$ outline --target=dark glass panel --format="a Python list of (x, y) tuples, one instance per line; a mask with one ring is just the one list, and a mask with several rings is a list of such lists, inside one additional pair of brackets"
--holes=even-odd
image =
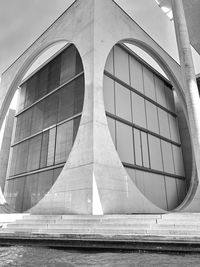
[(43, 128), (44, 109), (44, 101), (42, 101), (38, 103), (33, 107), (33, 110), (32, 120), (31, 127), (31, 135), (36, 133), (42, 130)]
[(7, 180), (5, 186), (4, 195), (7, 203), (11, 206), (12, 206), (13, 192), (13, 187), (14, 181), (13, 179), (11, 180)]
[(31, 126), (32, 116), (33, 108), (31, 108), (19, 115), (21, 118), (20, 122), (19, 120), (20, 126), (19, 125), (20, 129), (19, 139), (15, 141), (19, 141), (29, 136), (30, 136), (31, 130)]
[(49, 136), (48, 151), (47, 162), (47, 166), (50, 166), (54, 164), (55, 151), (55, 147), (56, 133), (56, 127), (55, 127), (49, 130)]
[(178, 203), (178, 194), (176, 184), (176, 179), (169, 177), (165, 177), (166, 188), (167, 198), (168, 210), (171, 210), (177, 207)]
[(40, 168), (43, 168), (47, 166), (47, 161), (48, 151), (49, 135), (49, 131), (47, 131), (43, 133), (42, 136), (41, 154), (40, 157)]
[(39, 202), (46, 194), (50, 189), (52, 187), (53, 181), (53, 176), (54, 172), (53, 170), (49, 170), (49, 171), (42, 172), (38, 174), (38, 187), (37, 198), (37, 202)]
[(60, 76), (61, 60), (61, 55), (59, 55), (51, 61), (48, 65), (49, 65), (48, 82), (48, 92), (50, 92), (60, 85)]
[(26, 211), (32, 207), (37, 203), (38, 197), (37, 193), (38, 191), (38, 174), (33, 174), (35, 175), (30, 175), (26, 177), (24, 192), (23, 209), (23, 211)]
[(55, 92), (55, 93), (49, 96), (41, 102), (45, 103), (44, 104), (44, 118), (43, 129), (45, 129), (57, 123), (58, 108), (59, 98), (58, 93), (60, 92)]
[(115, 101), (114, 92), (114, 80), (104, 75), (103, 87), (104, 95), (104, 100), (105, 110), (113, 114), (115, 114), (115, 106), (114, 99)]
[(161, 148), (160, 139), (151, 135), (148, 135), (149, 144), (149, 148), (150, 158), (151, 168), (156, 170), (163, 171), (163, 167), (162, 158)]
[(76, 74), (77, 74), (83, 71), (83, 67), (82, 60), (78, 51), (76, 49)]
[(42, 134), (41, 134), (34, 137), (29, 140), (29, 152), (28, 156), (27, 171), (35, 170), (39, 168), (40, 154), (41, 144)]
[(26, 94), (25, 107), (26, 107), (34, 103), (36, 99), (36, 92), (37, 80), (37, 76), (36, 74), (30, 78), (26, 83)]
[(48, 79), (49, 65), (44, 66), (40, 71), (39, 71), (37, 75), (38, 75), (37, 84), (37, 99), (39, 99), (44, 96), (47, 92)]
[(73, 120), (70, 121), (58, 126), (57, 129), (56, 145), (55, 164), (65, 162), (67, 159), (71, 150), (73, 142)]
[(23, 208), (23, 199), (24, 191), (25, 177), (21, 177), (21, 178), (14, 179), (13, 190), (12, 188), (13, 198), (13, 208), (18, 212), (22, 212)]
[(71, 46), (62, 52), (61, 57), (61, 67), (60, 80), (60, 84), (62, 84), (64, 83), (76, 75), (76, 50), (75, 46), (71, 45)]
[(18, 147), (17, 150), (15, 170), (15, 174), (19, 174), (25, 172), (26, 172), (27, 168), (27, 163), (29, 148), (29, 140), (23, 142), (16, 146)]

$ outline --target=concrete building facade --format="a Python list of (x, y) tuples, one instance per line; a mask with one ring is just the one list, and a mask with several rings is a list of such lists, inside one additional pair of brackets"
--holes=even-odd
[[(188, 89), (190, 77), (183, 74), (188, 71), (180, 66), (112, 0), (93, 0), (81, 1), (77, 0), (19, 58), (3, 73), (0, 94), (0, 123), (2, 123), (16, 89), (20, 86), (20, 94), (16, 119), (16, 125), (12, 144), (4, 194), (8, 204), (18, 212), (28, 211), (33, 214), (91, 214), (164, 213), (170, 211), (199, 211), (199, 197), (198, 152), (199, 148), (198, 135), (199, 124), (195, 117), (200, 99), (196, 99), (195, 106), (191, 104), (191, 93)], [(49, 47), (63, 41), (69, 42), (64, 50), (26, 80), (22, 81), (24, 74), (37, 57)], [(136, 45), (147, 52), (162, 68), (169, 80), (164, 78), (122, 44), (125, 42)], [(178, 46), (181, 52), (181, 41)]]

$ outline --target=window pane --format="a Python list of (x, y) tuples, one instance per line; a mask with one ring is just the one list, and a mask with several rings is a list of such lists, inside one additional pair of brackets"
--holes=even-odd
[(13, 190), (12, 188), (13, 192), (13, 202), (12, 200), (13, 205), (12, 207), (18, 212), (22, 212), (23, 208), (23, 201), (24, 189), (25, 177), (21, 177), (21, 178), (14, 179)]
[(121, 85), (117, 83), (115, 83), (116, 102), (116, 115), (126, 120), (131, 121), (131, 107), (130, 94), (130, 90), (127, 89)]
[(146, 128), (146, 123), (145, 106), (145, 102), (143, 98), (133, 92), (131, 92), (132, 100), (132, 109), (133, 123), (142, 127)]
[(41, 134), (34, 137), (29, 140), (29, 152), (28, 156), (27, 171), (35, 170), (39, 168), (40, 155), (41, 141), (42, 136)]
[(181, 176), (185, 176), (184, 166), (183, 162), (182, 151), (180, 147), (173, 145), (172, 145), (174, 160), (175, 172), (176, 174)]
[(83, 107), (84, 95), (84, 76), (83, 76), (79, 77), (79, 78), (75, 80), (74, 97), (74, 109), (73, 113), (74, 115), (82, 112)]
[(176, 184), (176, 180), (174, 178), (166, 177), (165, 176), (166, 190), (167, 196), (168, 210), (171, 210), (177, 207), (178, 203), (178, 197)]
[(54, 184), (60, 174), (63, 168), (62, 166), (61, 168), (57, 168), (53, 170), (53, 182)]
[(61, 69), (60, 80), (60, 84), (62, 84), (64, 83), (76, 75), (76, 48), (72, 45), (62, 52), (61, 57)]
[(180, 142), (179, 131), (177, 121), (177, 119), (173, 116), (169, 114), (168, 117), (169, 115), (169, 120), (170, 130), (171, 140), (172, 140), (179, 143)]
[(40, 157), (40, 168), (46, 167), (47, 165), (47, 161), (48, 149), (49, 135), (49, 131), (47, 131), (43, 133), (42, 136), (41, 152)]
[(149, 143), (150, 160), (151, 164), (151, 168), (156, 170), (163, 171), (162, 157), (161, 150), (160, 139), (155, 137), (151, 135), (148, 135)]
[(157, 76), (153, 76), (155, 77), (155, 82), (156, 92), (157, 102), (164, 107), (167, 108), (167, 106), (165, 94), (165, 88), (164, 81), (157, 77)]
[(15, 169), (15, 174), (19, 174), (25, 172), (26, 172), (27, 168), (27, 163), (29, 147), (29, 140), (23, 142), (18, 145), (16, 146), (18, 146), (17, 153), (18, 153), (17, 156), (16, 164)]
[(158, 119), (157, 108), (157, 107), (148, 101), (146, 101), (146, 107), (147, 121), (148, 129), (153, 132), (158, 133), (159, 133)]
[(104, 75), (104, 85), (103, 83), (104, 98), (105, 110), (113, 114), (115, 114), (114, 101), (114, 81), (110, 78)]
[(143, 132), (141, 132), (142, 149), (142, 156), (143, 162), (143, 166), (149, 168), (150, 164), (149, 166), (149, 152), (147, 138), (147, 134)]
[(53, 165), (54, 163), (54, 159), (55, 145), (56, 129), (55, 127), (49, 130), (49, 136), (48, 151), (47, 162), (47, 166)]
[(164, 176), (146, 172), (144, 172), (144, 185), (145, 191), (144, 193), (146, 197), (159, 207), (164, 209), (166, 210), (167, 208), (167, 204), (166, 193), (165, 189)]
[(55, 171), (51, 170), (48, 170), (50, 171), (47, 171), (39, 173), (38, 178), (38, 187), (37, 198), (37, 202), (39, 202), (46, 194), (50, 189), (52, 187), (53, 181), (53, 172)]
[(152, 72), (148, 69), (144, 67), (143, 66), (143, 71), (144, 83), (144, 87), (145, 95), (154, 100), (156, 100), (155, 88), (154, 81), (154, 76)]
[[(31, 131), (31, 127), (32, 115), (33, 108), (28, 109), (26, 112), (25, 112), (21, 114), (17, 117), (17, 125), (18, 123), (18, 118), (21, 117), (19, 120), (19, 127), (18, 125), (16, 126), (19, 130), (19, 138), (18, 140), (16, 139), (15, 141), (19, 141), (29, 136), (30, 136)], [(18, 133), (17, 134), (18, 136)]]
[(37, 85), (38, 96), (37, 98), (39, 99), (44, 96), (47, 92), (48, 79), (49, 65), (46, 66), (45, 66), (38, 72), (38, 76)]
[(47, 88), (48, 86), (48, 92), (52, 91), (53, 90), (57, 87), (59, 86), (60, 82), (60, 73), (61, 61), (61, 57), (60, 55), (58, 56), (51, 61), (48, 65), (49, 65), (48, 82)]
[(13, 179), (11, 180), (7, 180), (5, 184), (5, 186), (4, 195), (7, 203), (11, 206), (12, 206), (13, 191), (13, 187), (14, 181)]
[(143, 93), (144, 92), (143, 83), (143, 73), (142, 66), (136, 59), (131, 56), (130, 57), (130, 72), (131, 86), (135, 89)]
[(175, 112), (175, 108), (174, 99), (173, 92), (165, 83), (165, 92), (167, 107), (170, 111)]
[(26, 90), (26, 83), (24, 83), (19, 90), (20, 98), (19, 96), (18, 108), (18, 112), (22, 111), (24, 108), (25, 104)]
[(158, 109), (159, 124), (160, 128), (160, 135), (161, 135), (169, 139), (170, 139), (170, 133), (169, 124), (168, 117), (168, 113), (163, 110), (159, 108)]
[(37, 75), (35, 75), (29, 79), (26, 83), (26, 94), (25, 107), (26, 107), (34, 103), (36, 99), (36, 87), (37, 79)]
[(80, 123), (81, 116), (78, 117), (73, 120), (73, 143), (75, 139), (77, 134)]
[(32, 120), (31, 125), (31, 134), (34, 134), (42, 130), (43, 128), (44, 109), (44, 101), (42, 101), (38, 103), (32, 108), (33, 110)]
[(105, 70), (112, 74), (114, 73), (113, 62), (113, 57), (114, 49), (112, 49), (108, 56), (105, 67)]
[(55, 164), (63, 162), (65, 162), (67, 159), (71, 150), (73, 142), (73, 120), (58, 126), (57, 129), (56, 147)]
[(57, 120), (58, 109), (58, 105), (59, 101), (58, 92), (53, 93), (55, 94), (49, 96), (48, 98), (44, 100), (44, 125), (43, 127), (44, 129), (49, 127), (55, 124), (56, 124)]
[(141, 144), (140, 131), (136, 129), (134, 129), (134, 140), (135, 154), (136, 160), (135, 158), (136, 164), (137, 165), (143, 166), (142, 165), (142, 148)]
[(174, 174), (175, 173), (174, 170), (173, 158), (172, 151), (172, 145), (169, 143), (162, 140), (161, 142), (163, 158), (164, 170), (165, 172)]
[(117, 150), (120, 158), (122, 162), (124, 162), (134, 164), (134, 160), (133, 145), (133, 139), (132, 128), (128, 126), (125, 124), (118, 122), (116, 122), (117, 143)]
[(129, 84), (129, 64), (128, 53), (126, 52), (121, 48), (117, 46), (115, 46), (114, 49), (114, 56), (115, 72), (115, 76), (117, 77), (128, 84)]
[(125, 168), (129, 176), (135, 185), (136, 185), (136, 170), (129, 168)]
[(38, 175), (40, 174), (33, 174), (35, 175), (30, 175), (26, 177), (25, 184), (24, 194), (23, 205), (23, 211), (25, 211), (29, 209), (35, 205), (36, 203), (37, 205), (37, 201), (38, 195), (37, 197), (38, 185)]
[(186, 185), (185, 180), (177, 179), (176, 178), (176, 182), (178, 194), (179, 204), (183, 201), (186, 195)]

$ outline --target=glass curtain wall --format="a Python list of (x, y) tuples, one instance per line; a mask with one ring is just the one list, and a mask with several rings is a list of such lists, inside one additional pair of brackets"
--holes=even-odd
[(109, 54), (106, 64), (104, 75), (104, 100), (109, 129), (116, 149), (123, 164), (132, 180), (143, 194), (158, 206), (167, 210), (173, 209), (181, 203), (186, 194), (186, 184), (182, 153), (176, 114), (172, 87), (167, 80), (163, 78), (154, 71), (151, 68), (123, 46), (116, 45)]
[(7, 202), (17, 211), (20, 212), (27, 210), (33, 206), (44, 196), (54, 183), (61, 171), (68, 157), (75, 139), (79, 125), (83, 106), (84, 88), (84, 78), (82, 62), (79, 54), (74, 45), (70, 45), (63, 51), (55, 57), (21, 85), (18, 108), (18, 112), (16, 116), (16, 126), (14, 138), (14, 142), (11, 148), (11, 157), (9, 173), (6, 183), (5, 194)]

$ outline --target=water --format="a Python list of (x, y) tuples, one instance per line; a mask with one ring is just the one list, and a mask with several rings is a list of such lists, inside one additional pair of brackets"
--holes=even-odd
[(189, 266), (196, 267), (200, 266), (200, 254), (165, 254), (155, 253), (133, 252), (96, 252), (82, 251), (59, 249), (55, 249), (35, 247), (12, 246), (10, 247), (0, 247), (0, 266), (11, 266), (30, 267), (34, 267), (38, 266), (43, 267), (47, 266), (48, 267), (76, 267), (74, 266), (83, 267), (89, 266), (104, 267), (130, 267), (135, 266), (140, 267), (147, 266), (149, 267), (154, 266), (178, 266), (182, 267)]

